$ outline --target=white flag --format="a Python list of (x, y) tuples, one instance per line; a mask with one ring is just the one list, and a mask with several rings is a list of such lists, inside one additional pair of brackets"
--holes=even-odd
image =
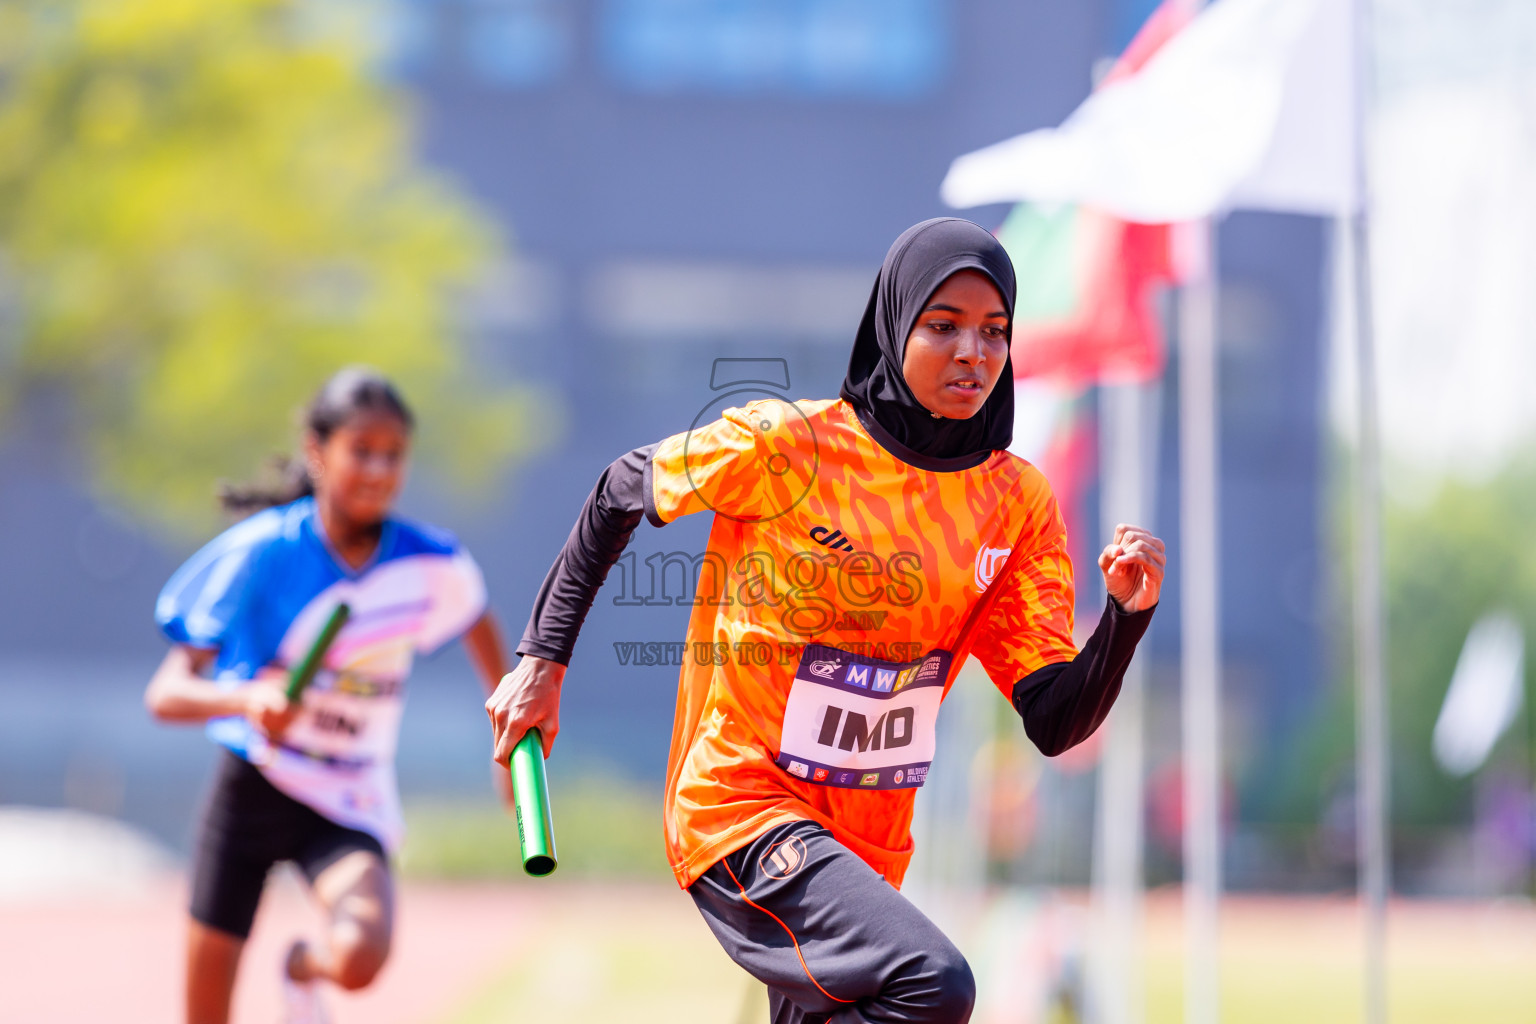
[(1483, 765), (1502, 732), (1510, 725), (1522, 705), (1524, 678), (1524, 640), (1520, 625), (1509, 613), (1497, 612), (1484, 616), (1469, 631), (1433, 733), (1433, 748), (1438, 762), (1448, 773), (1461, 777)]
[(940, 188), (943, 201), (956, 208), (999, 202), (1083, 203), (1135, 222), (1164, 223), (1198, 219), (1236, 207), (1331, 215), (1355, 209), (1359, 190), (1355, 156), (1354, 5), (1350, 0), (1217, 0), (1163, 46), (1140, 71), (1096, 90), (1059, 128), (1034, 131), (957, 158)]

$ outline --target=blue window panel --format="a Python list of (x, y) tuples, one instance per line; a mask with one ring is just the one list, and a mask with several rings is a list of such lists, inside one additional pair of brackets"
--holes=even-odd
[(943, 80), (950, 63), (950, 34), (946, 0), (606, 0), (600, 22), (600, 52), (607, 70), (623, 86), (644, 92), (793, 93), (812, 95), (850, 95), (892, 99), (915, 98), (932, 92)]
[(474, 0), (466, 5), (462, 40), (466, 65), (475, 78), (490, 85), (513, 89), (530, 88), (551, 82), (563, 72), (570, 62), (572, 42), (570, 25), (557, 3), (552, 0)]

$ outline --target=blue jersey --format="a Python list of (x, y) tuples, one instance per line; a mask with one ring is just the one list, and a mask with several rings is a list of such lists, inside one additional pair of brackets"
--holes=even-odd
[(352, 611), (302, 701), (302, 710), (278, 743), (271, 743), (243, 717), (214, 719), (208, 725), (209, 737), (258, 766), (277, 788), (341, 824), (374, 834), (388, 849), (398, 845), (402, 827), (393, 763), (406, 680), (416, 654), (428, 653), (463, 633), (485, 612), (484, 579), (472, 558), (448, 532), (394, 517), (385, 522), (375, 556), (355, 570), (337, 555), (325, 535), (311, 497), (256, 514), (224, 532), (187, 561), (166, 584), (156, 604), (156, 622), (171, 641), (217, 651), (213, 676), (228, 688), (248, 683), (263, 666), (290, 667), (304, 657), (338, 602), (347, 602)]

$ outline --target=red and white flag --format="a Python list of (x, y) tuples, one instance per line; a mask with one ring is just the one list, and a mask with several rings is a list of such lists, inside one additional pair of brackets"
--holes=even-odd
[(1059, 127), (1033, 131), (957, 158), (941, 186), (941, 196), (950, 206), (967, 207), (997, 202), (1082, 203), (1143, 224), (1194, 220), (1238, 208), (1335, 215), (1355, 210), (1361, 195), (1357, 156), (1354, 4), (1341, 0), (1216, 0), (1172, 36), (1139, 70), (1103, 84)]

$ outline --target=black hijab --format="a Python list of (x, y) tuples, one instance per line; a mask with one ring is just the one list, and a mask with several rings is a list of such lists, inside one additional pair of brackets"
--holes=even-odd
[(973, 222), (956, 218), (935, 218), (908, 228), (891, 246), (880, 271), (858, 331), (841, 395), (856, 411), (862, 424), (885, 449), (906, 463), (928, 470), (953, 471), (980, 465), (994, 450), (1007, 448), (1013, 439), (1013, 387), (1010, 357), (982, 409), (968, 420), (937, 418), (915, 398), (902, 373), (906, 340), (925, 304), (942, 282), (958, 271), (971, 268), (987, 275), (1001, 294), (1011, 323), (1016, 290), (1013, 266), (1004, 248), (988, 231)]

